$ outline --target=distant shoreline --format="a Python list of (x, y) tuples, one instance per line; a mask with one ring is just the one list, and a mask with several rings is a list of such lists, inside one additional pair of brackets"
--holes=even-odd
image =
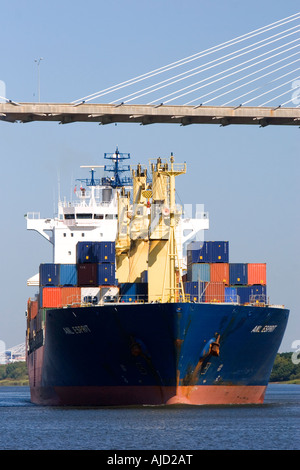
[[(278, 353), (275, 359), (270, 378), (269, 384), (291, 384), (300, 385), (300, 364), (297, 364), (292, 361), (292, 353)], [(0, 365), (0, 386), (29, 386), (29, 379), (26, 361), (17, 362)]]
[(11, 380), (3, 379), (5, 380), (0, 380), (0, 387), (9, 386), (9, 387), (14, 386), (29, 386), (29, 381), (27, 380)]
[[(9, 387), (16, 386), (29, 386), (29, 381), (23, 380), (13, 380), (3, 379), (5, 380), (0, 380), (0, 387), (5, 387), (5, 386)], [(300, 385), (300, 379), (296, 379), (296, 380), (278, 382), (269, 382), (269, 386), (271, 384), (287, 384), (292, 385), (290, 384), (296, 385)]]

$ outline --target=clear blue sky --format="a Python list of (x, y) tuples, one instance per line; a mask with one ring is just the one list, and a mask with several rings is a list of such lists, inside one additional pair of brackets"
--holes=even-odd
[[(290, 352), (293, 341), (300, 339), (299, 292), (299, 142), (299, 128), (240, 126), (195, 126), (163, 125), (141, 126), (137, 124), (110, 125), (41, 123), (13, 124), (0, 122), (2, 221), (0, 235), (1, 264), (0, 277), (1, 293), (0, 338), (8, 347), (24, 341), (26, 300), (34, 292), (26, 286), (27, 279), (38, 272), (39, 262), (52, 262), (51, 246), (37, 234), (26, 231), (25, 213), (38, 210), (44, 218), (53, 216), (57, 199), (57, 181), (60, 174), (62, 194), (69, 196), (75, 178), (82, 176), (81, 164), (101, 164), (104, 152), (113, 152), (117, 145), (121, 152), (131, 152), (133, 163), (147, 163), (149, 158), (169, 156), (173, 151), (177, 162), (187, 161), (188, 175), (178, 178), (177, 189), (183, 202), (192, 204), (203, 203), (210, 216), (210, 230), (206, 238), (212, 240), (230, 240), (230, 262), (266, 262), (268, 266), (268, 294), (272, 303), (286, 305), (291, 311), (289, 325), (280, 350)], [(135, 0), (85, 1), (5, 1), (1, 3), (0, 80), (5, 81), (7, 97), (20, 102), (37, 101), (37, 67), (34, 60), (43, 57), (40, 67), (41, 101), (54, 102), (68, 102), (226, 41), (296, 13), (300, 2), (292, 0), (288, 2), (261, 1), (243, 2), (237, 1), (165, 0), (148, 2)]]

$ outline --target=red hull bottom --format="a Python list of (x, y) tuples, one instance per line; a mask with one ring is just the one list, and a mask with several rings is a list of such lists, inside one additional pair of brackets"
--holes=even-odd
[(220, 385), (214, 386), (205, 386), (182, 386), (175, 389), (175, 387), (130, 387), (54, 387), (48, 388), (35, 386), (31, 388), (31, 402), (41, 405), (66, 406), (119, 406), (142, 405), (176, 405), (180, 404), (189, 405), (231, 405), (254, 404), (263, 404), (266, 386), (225, 386)]

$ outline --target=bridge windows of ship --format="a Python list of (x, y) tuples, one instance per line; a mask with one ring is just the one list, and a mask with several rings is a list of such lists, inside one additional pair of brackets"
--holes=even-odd
[(76, 216), (73, 212), (72, 214), (64, 214), (64, 219), (67, 220), (82, 219), (86, 220), (87, 219), (101, 220), (105, 219), (108, 220), (117, 219), (119, 215), (108, 213), (104, 214), (82, 213), (77, 213)]
[[(78, 235), (75, 231), (75, 236), (73, 232), (70, 232), (69, 234), (65, 232), (63, 232), (62, 236), (65, 238), (69, 236), (72, 237), (77, 236), (81, 237), (85, 237), (85, 232), (78, 233)], [(104, 235), (103, 232), (99, 232), (99, 238), (103, 238)]]
[(93, 214), (91, 213), (77, 213), (76, 216), (77, 219), (91, 219), (93, 218)]

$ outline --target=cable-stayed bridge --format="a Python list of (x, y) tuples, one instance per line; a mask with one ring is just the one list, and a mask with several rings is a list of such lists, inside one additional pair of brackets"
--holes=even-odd
[(69, 103), (22, 103), (2, 97), (0, 105), (0, 119), (9, 122), (56, 121), (62, 124), (77, 122), (97, 122), (101, 125), (120, 122), (147, 124), (159, 123), (200, 124), (217, 124), (224, 126), (231, 124), (250, 124), (264, 127), (268, 125), (300, 125), (300, 12), (235, 38), (159, 68), (82, 97)]

